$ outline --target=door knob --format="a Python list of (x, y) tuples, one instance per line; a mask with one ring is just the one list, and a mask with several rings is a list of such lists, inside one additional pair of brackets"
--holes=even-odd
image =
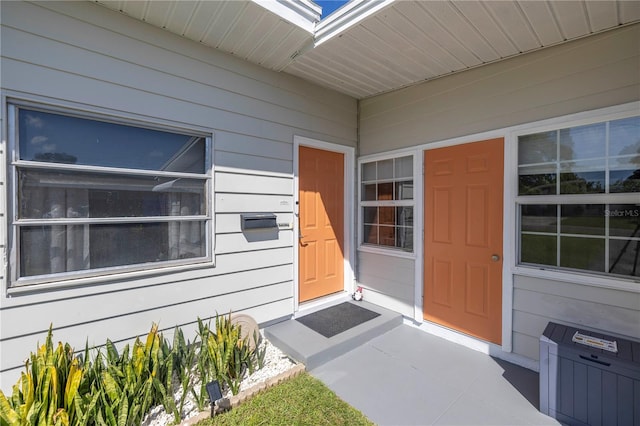
[(496, 262), (500, 260), (500, 256), (498, 254), (494, 254), (491, 256), (491, 260), (494, 262)]

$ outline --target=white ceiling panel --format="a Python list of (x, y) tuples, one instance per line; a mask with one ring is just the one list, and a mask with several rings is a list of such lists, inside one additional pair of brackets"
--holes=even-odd
[(538, 40), (544, 45), (551, 45), (561, 42), (565, 39), (555, 18), (554, 13), (548, 2), (544, 1), (532, 2), (534, 1), (520, 1), (518, 4), (528, 21), (531, 23), (531, 27), (535, 33)]
[(495, 60), (500, 57), (495, 49), (489, 44), (481, 33), (471, 24), (469, 19), (460, 12), (453, 2), (436, 1), (438, 2), (429, 2), (428, 7), (428, 11), (433, 15), (438, 16), (442, 26), (446, 28), (451, 37), (458, 41), (458, 44), (475, 56), (479, 62), (486, 62)]
[(222, 3), (214, 2), (198, 2), (195, 6), (187, 23), (182, 32), (185, 37), (195, 40), (201, 41), (208, 32), (212, 21), (211, 17), (218, 15)]
[[(376, 55), (384, 55), (390, 51), (396, 52), (393, 58), (384, 61), (387, 66), (395, 73), (409, 81), (414, 81), (422, 77), (424, 73), (419, 63), (410, 50), (411, 44), (406, 42), (406, 39), (382, 22), (377, 19), (370, 28), (363, 24), (362, 36), (359, 40), (363, 49), (372, 48)], [(353, 36), (358, 37), (355, 33)], [(389, 62), (393, 59), (393, 63)]]
[(486, 1), (485, 5), (496, 21), (514, 44), (520, 53), (539, 48), (541, 44), (522, 10), (517, 2), (505, 1)]
[(455, 69), (466, 66), (462, 60), (458, 58), (435, 38), (432, 36), (435, 31), (433, 31), (436, 26), (432, 18), (425, 22), (426, 12), (419, 6), (417, 2), (400, 2), (392, 7), (406, 18), (410, 22), (412, 27), (420, 30), (415, 35), (414, 43), (419, 44), (424, 43), (428, 46), (429, 54), (433, 54), (446, 69), (446, 73), (450, 72)]
[[(319, 63), (324, 60), (328, 59), (339, 75), (343, 75), (342, 79), (353, 79), (354, 82), (362, 79), (370, 86), (380, 88), (385, 87), (393, 81), (400, 79), (406, 81), (406, 77), (392, 75), (396, 68), (390, 63), (388, 59), (377, 61), (373, 59), (374, 52), (366, 45), (356, 40), (356, 35), (349, 34), (350, 42), (343, 45), (333, 46), (330, 45), (323, 47), (321, 51), (315, 52), (311, 52), (315, 62)], [(354, 68), (360, 70), (357, 76), (352, 76)]]
[(252, 62), (259, 62), (255, 60), (257, 54), (264, 50), (266, 44), (274, 35), (279, 18), (278, 18), (273, 15), (263, 13), (256, 17), (254, 24), (247, 29), (244, 36), (239, 41), (235, 49), (238, 51), (246, 52), (245, 59), (246, 59)]
[(592, 31), (596, 32), (617, 26), (619, 24), (618, 19), (618, 12), (617, 3), (613, 1), (607, 2), (586, 2), (585, 6), (587, 10), (589, 19), (589, 25)]
[(175, 3), (170, 1), (152, 2), (150, 1), (147, 7), (143, 20), (144, 20), (156, 26), (162, 27), (162, 28), (166, 27), (167, 22), (168, 18), (172, 13)]
[(364, 94), (371, 91), (376, 92), (383, 90), (387, 86), (378, 81), (377, 74), (374, 79), (369, 76), (361, 74), (357, 76), (353, 76), (349, 71), (349, 64), (342, 63), (331, 60), (320, 60), (310, 59), (302, 63), (294, 63), (290, 68), (294, 74), (304, 78), (306, 74), (315, 75), (318, 80), (324, 81), (325, 85), (334, 89), (355, 97), (360, 97)]
[(441, 15), (439, 2), (410, 2), (417, 5), (416, 12), (416, 19), (419, 19), (425, 32), (432, 39), (450, 53), (467, 67), (473, 66), (481, 63), (481, 60), (463, 45), (456, 36), (457, 29), (453, 23), (449, 22)]
[(226, 51), (222, 46), (228, 41), (227, 35), (231, 32), (236, 25), (242, 24), (242, 14), (246, 9), (249, 3), (243, 2), (224, 2), (221, 7), (217, 10), (218, 14), (210, 16), (211, 24), (206, 36), (203, 40), (204, 43), (220, 49)]
[(576, 38), (583, 34), (589, 34), (591, 31), (588, 20), (585, 2), (571, 1), (552, 1), (550, 4), (559, 23), (565, 39), (571, 39)]
[(127, 14), (137, 19), (142, 20), (145, 14), (145, 11), (148, 6), (149, 0), (145, 1), (141, 1), (133, 2), (125, 1), (119, 2), (122, 12)]
[(183, 4), (175, 4), (171, 11), (165, 24), (167, 30), (183, 36), (184, 32), (188, 26), (192, 16), (197, 7), (197, 2), (188, 1)]
[(320, 22), (318, 7), (301, 0), (272, 0), (96, 0), (104, 6), (271, 69), (286, 72), (358, 98), (363, 98), (398, 89), (413, 84), (618, 27), (640, 22), (640, 0), (629, 0), (351, 0), (350, 4)]
[(214, 2), (215, 7), (215, 11), (209, 18), (209, 22), (203, 26), (203, 32), (195, 39), (206, 45), (218, 48), (224, 36), (229, 30), (228, 22), (230, 13), (225, 10), (225, 3), (219, 2)]
[(277, 20), (273, 25), (271, 31), (265, 34), (264, 38), (262, 41), (262, 46), (258, 49), (253, 49), (249, 56), (250, 57), (255, 58), (255, 62), (266, 67), (265, 63), (269, 62), (271, 57), (278, 47), (278, 44), (274, 43), (274, 40), (281, 40), (287, 37), (291, 29), (290, 25), (283, 21)]
[(479, 1), (458, 1), (451, 4), (458, 9), (465, 17), (469, 21), (470, 25), (473, 25), (482, 36), (492, 47), (498, 54), (502, 58), (517, 54), (518, 50), (514, 44), (506, 35), (498, 23), (488, 11), (484, 3)]
[(427, 78), (448, 73), (452, 69), (447, 67), (442, 60), (443, 55), (450, 56), (448, 53), (430, 39), (426, 37), (424, 33), (399, 12), (397, 8), (389, 8), (380, 19), (397, 32), (399, 36), (403, 37), (405, 54), (409, 55), (420, 64)]
[(636, 0), (632, 0), (628, 1), (615, 1), (618, 5), (619, 9), (619, 23), (625, 23), (632, 22), (640, 20), (640, 1)]
[(260, 15), (264, 13), (258, 6), (251, 7), (248, 3), (242, 8), (238, 8), (235, 21), (229, 25), (228, 32), (222, 37), (222, 41), (217, 45), (220, 49), (243, 57), (248, 56), (248, 52), (244, 52), (238, 49), (253, 27), (260, 19)]
[(307, 39), (306, 35), (302, 34), (301, 32), (291, 28), (289, 32), (276, 43), (276, 47), (272, 52), (267, 59), (263, 61), (263, 66), (280, 71), (281, 70), (292, 61), (292, 57), (298, 49), (299, 49), (306, 43)]

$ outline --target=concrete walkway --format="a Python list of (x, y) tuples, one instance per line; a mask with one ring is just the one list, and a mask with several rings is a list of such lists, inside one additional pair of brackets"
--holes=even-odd
[(401, 325), (310, 371), (312, 375), (320, 379), (345, 401), (365, 414), (370, 420), (379, 425), (556, 425), (560, 423), (538, 412), (538, 375), (534, 372), (433, 336), (408, 325)]

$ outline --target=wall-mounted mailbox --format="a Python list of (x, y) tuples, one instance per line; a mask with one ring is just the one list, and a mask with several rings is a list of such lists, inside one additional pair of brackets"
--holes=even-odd
[(261, 214), (252, 213), (250, 214), (241, 214), (241, 226), (243, 231), (246, 230), (271, 229), (277, 229), (278, 227), (276, 220), (276, 215), (271, 213)]

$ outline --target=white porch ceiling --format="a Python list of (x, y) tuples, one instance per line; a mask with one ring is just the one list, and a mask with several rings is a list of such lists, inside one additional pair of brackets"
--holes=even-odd
[(288, 73), (361, 99), (424, 81), (640, 21), (640, 1), (610, 0), (496, 0), (401, 1), (387, 0), (355, 0), (319, 23), (316, 6), (306, 0), (213, 1), (209, 0), (173, 1), (141, 0), (100, 0), (100, 4), (180, 35), (271, 69)]

